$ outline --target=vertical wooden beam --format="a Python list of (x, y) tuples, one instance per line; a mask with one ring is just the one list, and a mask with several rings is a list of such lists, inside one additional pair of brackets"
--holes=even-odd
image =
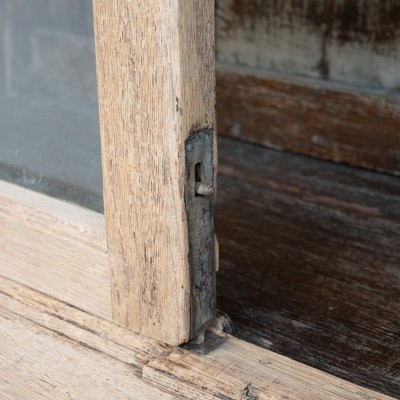
[[(114, 322), (173, 345), (184, 343), (197, 333), (190, 329), (191, 313), (190, 300), (193, 293), (190, 283), (188, 224), (185, 203), (185, 142), (191, 134), (202, 130), (215, 128), (214, 0), (94, 0), (94, 10), (102, 147), (105, 212), (110, 260), (113, 314)], [(203, 321), (205, 327), (212, 321)]]

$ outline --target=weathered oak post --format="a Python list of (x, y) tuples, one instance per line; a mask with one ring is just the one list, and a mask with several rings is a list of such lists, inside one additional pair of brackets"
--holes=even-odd
[(180, 344), (199, 334), (213, 322), (215, 308), (215, 267), (213, 221), (213, 212), (216, 162), (215, 117), (214, 0), (94, 0), (94, 11), (101, 127), (105, 213), (110, 261), (113, 319), (119, 324), (174, 345)]

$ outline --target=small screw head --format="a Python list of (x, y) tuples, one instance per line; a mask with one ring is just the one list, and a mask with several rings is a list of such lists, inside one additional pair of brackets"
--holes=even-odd
[(204, 196), (208, 196), (214, 194), (215, 190), (214, 187), (206, 185), (202, 183), (196, 183), (196, 194), (199, 195)]

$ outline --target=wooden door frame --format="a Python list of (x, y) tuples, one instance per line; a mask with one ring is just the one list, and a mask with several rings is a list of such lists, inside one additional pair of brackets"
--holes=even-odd
[(187, 159), (185, 144), (189, 137), (205, 130), (215, 132), (214, 0), (193, 1), (181, 0), (124, 0), (116, 2), (107, 0), (94, 0), (94, 13), (102, 151), (105, 211), (110, 267), (113, 320), (119, 324), (170, 344), (178, 345), (198, 335), (213, 323), (215, 316), (215, 300), (205, 315), (199, 315), (194, 298), (197, 294), (201, 301), (213, 301), (215, 294), (208, 295), (215, 285), (215, 275), (197, 287), (192, 283), (193, 267), (189, 261), (191, 249), (188, 215), (191, 205), (187, 203), (185, 195)]
[[(190, 329), (190, 298), (192, 294), (188, 256), (189, 240), (184, 196), (185, 188), (185, 142), (190, 135), (207, 128), (215, 129), (214, 0), (167, 0), (162, 2), (154, 0), (94, 0), (105, 200), (105, 215), (5, 182), (0, 182), (0, 275), (46, 294), (39, 302), (41, 309), (48, 307), (53, 318), (71, 322), (72, 330), (83, 328), (74, 322), (75, 314), (79, 314), (79, 324), (91, 323), (80, 310), (172, 345), (178, 345), (191, 339), (193, 333)], [(320, 398), (320, 382), (324, 381), (323, 393), (332, 393), (336, 398), (388, 398), (252, 345), (219, 333), (221, 346), (210, 356), (198, 356), (178, 348), (144, 366), (143, 379), (181, 395), (189, 393), (197, 398), (213, 398), (218, 388), (226, 396), (250, 396), (253, 392), (262, 398), (280, 398), (289, 395), (296, 399)], [(35, 318), (66, 336), (65, 332), (49, 318), (38, 315), (34, 305)], [(19, 289), (12, 289), (6, 296), (12, 310), (17, 306)], [(209, 369), (220, 368), (224, 375), (207, 376), (205, 369), (197, 369), (196, 364), (201, 362)], [(139, 225), (132, 220), (143, 217), (139, 212), (141, 203), (146, 216), (153, 217)], [(154, 341), (139, 335), (140, 346), (155, 346)], [(135, 51), (138, 41), (147, 54), (145, 58)], [(36, 299), (41, 296), (26, 288), (27, 296)], [(153, 156), (141, 156), (145, 150), (151, 149)], [(149, 49), (149, 43), (156, 43), (154, 55)], [(109, 326), (99, 319), (96, 326)], [(150, 36), (143, 35), (150, 27), (153, 31)], [(204, 330), (214, 321), (210, 320), (203, 325)], [(176, 375), (171, 375), (170, 366), (174, 366)], [(158, 84), (157, 93), (149, 94)]]
[[(0, 181), (0, 265), (1, 274), (123, 326), (172, 345), (179, 345), (200, 334), (213, 323), (215, 315), (215, 270), (202, 288), (194, 287), (191, 277), (188, 207), (185, 203), (186, 167), (185, 142), (191, 136), (203, 130), (215, 131), (214, 0), (167, 0), (162, 2), (155, 0), (93, 0), (104, 191), (104, 215)], [(211, 292), (211, 302), (207, 315), (194, 315), (193, 304), (194, 291)], [(214, 153), (212, 169), (216, 171), (216, 140), (213, 132)]]

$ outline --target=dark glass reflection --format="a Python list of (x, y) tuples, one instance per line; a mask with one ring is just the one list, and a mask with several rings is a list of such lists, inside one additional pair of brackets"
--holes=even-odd
[(0, 0), (0, 178), (60, 198), (71, 201), (102, 212), (102, 183), (99, 129), (93, 27), (92, 2), (88, 0)]

